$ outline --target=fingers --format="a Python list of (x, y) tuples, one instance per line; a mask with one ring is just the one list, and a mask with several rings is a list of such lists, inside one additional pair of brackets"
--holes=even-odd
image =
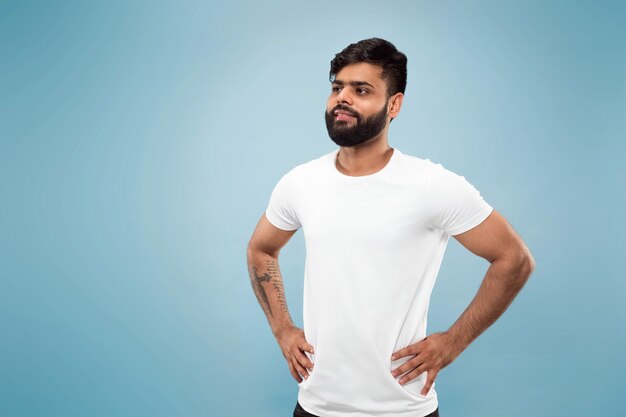
[(304, 340), (300, 347), (303, 351), (307, 351), (310, 353), (314, 354), (314, 349), (312, 345), (310, 344), (305, 340)]
[(288, 361), (288, 365), (291, 373), (293, 377), (298, 383), (302, 383), (302, 378), (308, 379), (309, 373), (301, 363), (297, 360), (295, 356), (292, 356)]
[(415, 357), (410, 360), (407, 361), (403, 364), (394, 370), (392, 370), (392, 374), (395, 378), (396, 377), (406, 372), (416, 368), (421, 365), (423, 361), (419, 357)]
[[(439, 371), (435, 369), (429, 370), (426, 364), (424, 363), (406, 373), (399, 381), (400, 384), (404, 384), (414, 379), (426, 371), (427, 377), (426, 382), (422, 390), (421, 395), (427, 395), (434, 382), (437, 375)], [(399, 375), (402, 373), (398, 373), (395, 375)]]
[(403, 357), (410, 355), (409, 350), (409, 348), (412, 346), (408, 346), (392, 354), (391, 360), (396, 360)]
[(305, 342), (301, 344), (300, 349), (301, 350), (297, 352), (297, 356), (300, 363), (308, 369), (312, 369), (313, 367), (313, 362), (305, 355), (302, 352), (306, 351), (312, 354), (314, 354), (313, 347), (305, 341)]
[(311, 372), (315, 364), (302, 352), (307, 352), (314, 353), (313, 345), (312, 347), (308, 342), (304, 341), (292, 349), (290, 353), (288, 362), (291, 373), (294, 378), (298, 383), (302, 383), (302, 377), (307, 380), (310, 375), (310, 370)]
[(438, 373), (438, 371), (431, 371), (427, 372), (427, 380), (421, 393), (421, 395), (427, 395), (434, 382), (436, 377)]
[(420, 375), (424, 372), (428, 370), (426, 364), (420, 364), (420, 365), (404, 375), (402, 377), (399, 381), (400, 384), (404, 384), (414, 379)]
[(302, 354), (300, 354), (298, 358), (298, 360), (299, 364), (309, 370), (312, 370), (314, 365), (313, 364), (313, 363), (309, 358)]
[(420, 342), (413, 344), (401, 349), (393, 354), (391, 358), (392, 360), (396, 360), (406, 356), (413, 356), (418, 355), (421, 351), (421, 349)]
[(404, 374), (398, 382), (401, 384), (407, 383), (418, 376), (424, 372), (428, 370), (428, 365), (419, 358), (416, 357), (391, 372), (394, 377), (397, 377)]
[[(298, 368), (300, 368), (310, 370), (313, 368), (313, 364), (309, 359), (308, 357), (304, 355), (301, 351), (298, 351), (294, 357), (296, 365), (294, 365)], [(308, 373), (307, 371), (306, 376), (308, 379)]]
[(288, 364), (290, 372), (293, 378), (299, 383), (303, 382), (302, 381), (302, 379), (300, 376), (296, 371), (294, 367), (290, 361), (288, 361)]
[[(293, 366), (296, 370), (304, 379), (308, 379), (309, 375), (308, 371), (296, 360), (293, 360), (292, 363)], [(301, 379), (297, 381), (299, 382), (299, 383), (303, 381)]]

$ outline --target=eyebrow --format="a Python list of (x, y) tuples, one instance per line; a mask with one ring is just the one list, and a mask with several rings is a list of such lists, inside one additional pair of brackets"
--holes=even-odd
[[(364, 81), (351, 81), (347, 83), (348, 84), (352, 86), (361, 86), (365, 85), (370, 87), (373, 89), (375, 89), (375, 87), (369, 83)], [(340, 85), (342, 86), (346, 84), (345, 82), (340, 80), (335, 80), (331, 83), (334, 84)]]

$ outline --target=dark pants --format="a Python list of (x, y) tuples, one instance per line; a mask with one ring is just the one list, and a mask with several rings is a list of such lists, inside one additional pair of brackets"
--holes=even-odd
[[(298, 401), (294, 410), (293, 417), (319, 417), (309, 413), (300, 406), (299, 402)], [(428, 415), (423, 417), (439, 417), (438, 407), (435, 411)]]

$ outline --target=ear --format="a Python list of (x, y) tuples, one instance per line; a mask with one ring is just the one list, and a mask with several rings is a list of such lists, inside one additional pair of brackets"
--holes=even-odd
[(389, 117), (394, 118), (396, 118), (400, 111), (402, 105), (403, 99), (403, 94), (399, 92), (399, 93), (394, 94), (389, 100)]

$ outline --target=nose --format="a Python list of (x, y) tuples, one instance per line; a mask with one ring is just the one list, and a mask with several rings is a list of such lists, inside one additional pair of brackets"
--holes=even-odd
[(342, 103), (351, 104), (352, 100), (347, 88), (343, 88), (338, 92), (337, 97), (337, 101), (338, 103)]

